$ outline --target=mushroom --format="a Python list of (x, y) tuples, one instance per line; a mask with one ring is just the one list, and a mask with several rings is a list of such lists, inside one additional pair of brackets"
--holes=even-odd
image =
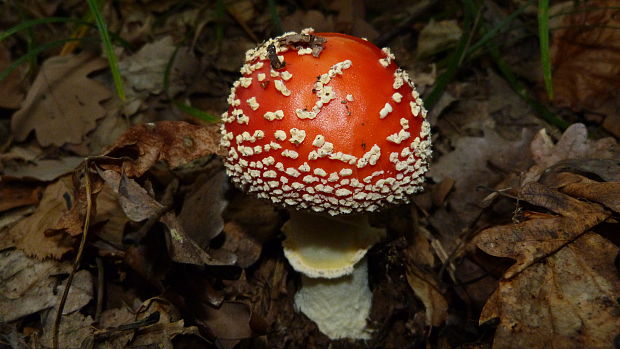
[(407, 72), (395, 66), (394, 56), (388, 48), (380, 49), (364, 39), (336, 33), (314, 33), (312, 29), (306, 29), (299, 33), (290, 32), (269, 40), (247, 52), (240, 79), (235, 82), (228, 98), (229, 109), (222, 114), (221, 143), (227, 152), (225, 166), (232, 181), (242, 189), (283, 207), (292, 208), (289, 221), (284, 225), (284, 253), (294, 269), (302, 273), (302, 287), (295, 297), (296, 306), (318, 325), (320, 331), (332, 338), (369, 338), (371, 332), (365, 327), (371, 304), (371, 293), (368, 285), (365, 253), (385, 235), (384, 229), (371, 228), (366, 215), (388, 205), (406, 203), (411, 195), (420, 191), (430, 156), (430, 128), (422, 102)]

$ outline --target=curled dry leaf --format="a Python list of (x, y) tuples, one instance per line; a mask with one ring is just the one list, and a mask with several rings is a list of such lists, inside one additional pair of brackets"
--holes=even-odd
[(155, 123), (150, 123), (134, 126), (121, 136), (103, 155), (132, 158), (123, 162), (123, 169), (129, 178), (140, 177), (158, 161), (165, 161), (171, 168), (175, 168), (200, 158), (217, 153), (219, 145), (219, 135), (216, 130), (178, 121), (162, 121)]
[(504, 273), (504, 278), (511, 278), (536, 262), (555, 253), (577, 237), (603, 221), (611, 214), (598, 204), (584, 202), (535, 182), (531, 182), (522, 187), (519, 194), (520, 199), (537, 206), (545, 208), (560, 215), (545, 219), (534, 219), (514, 225), (499, 226), (485, 230), (478, 235), (475, 241), (478, 247), (487, 253), (499, 257), (505, 257), (515, 259), (516, 263)]
[(156, 200), (139, 184), (134, 180), (124, 175), (112, 170), (99, 171), (99, 174), (103, 179), (108, 187), (112, 189), (118, 196), (118, 201), (126, 216), (132, 221), (139, 222), (158, 215), (164, 207)]
[(58, 56), (50, 58), (44, 62), (20, 109), (12, 116), (11, 125), (16, 140), (21, 141), (25, 140), (29, 133), (34, 129), (38, 142), (44, 146), (52, 145), (61, 146), (66, 143), (81, 143), (85, 135), (96, 127), (96, 121), (105, 115), (105, 111), (99, 103), (111, 97), (111, 92), (101, 83), (88, 77), (88, 74), (105, 67), (108, 63), (103, 59), (84, 52), (78, 55)]
[(178, 217), (179, 221), (188, 235), (202, 248), (206, 247), (211, 240), (221, 233), (224, 223), (222, 217), (222, 213), (228, 203), (223, 196), (228, 188), (228, 180), (222, 168), (219, 168), (215, 173), (199, 175), (195, 182), (190, 187)]
[(576, 123), (567, 128), (556, 144), (547, 133), (545, 129), (541, 129), (535, 136), (529, 146), (536, 164), (529, 169), (524, 176), (523, 182), (525, 183), (538, 180), (541, 174), (548, 168), (564, 160), (571, 159), (611, 159), (618, 156), (616, 152), (618, 148), (616, 140), (610, 137), (597, 140), (589, 140), (587, 130), (584, 124)]
[(584, 2), (575, 8), (570, 8), (563, 17), (563, 21), (553, 33), (551, 51), (553, 63), (553, 81), (555, 92), (555, 104), (563, 106), (568, 106), (576, 110), (591, 109), (596, 109), (608, 100), (617, 98), (620, 90), (620, 31), (616, 28), (620, 27), (620, 18), (617, 11), (620, 1), (616, 0), (598, 0)]
[[(611, 242), (590, 230), (611, 215), (602, 205), (613, 209), (618, 206), (620, 183), (599, 183), (575, 174), (561, 173), (548, 176), (544, 180), (548, 186), (531, 181), (521, 188), (519, 197), (523, 200), (558, 214), (558, 216), (545, 214), (533, 215), (534, 219), (512, 225), (493, 227), (482, 232), (474, 239), (477, 246), (491, 255), (514, 259), (518, 262), (505, 272), (498, 288), (489, 299), (485, 305), (480, 318), (481, 323), (499, 316), (500, 321), (494, 337), (494, 347), (502, 348), (549, 347), (583, 347), (594, 348), (611, 347), (620, 324), (620, 305), (615, 300), (620, 291), (620, 280), (613, 264), (620, 250)], [(588, 203), (566, 194), (588, 199)], [(603, 190), (616, 194), (608, 197)], [(549, 187), (560, 187), (561, 192)]]
[(406, 276), (408, 284), (425, 306), (426, 322), (426, 326), (440, 326), (446, 321), (448, 313), (448, 304), (446, 300), (439, 290), (436, 282), (431, 275), (423, 271), (412, 264), (407, 266), (407, 271)]
[(210, 255), (193, 241), (185, 232), (183, 228), (177, 219), (173, 212), (168, 212), (161, 217), (161, 222), (165, 224), (167, 228), (166, 241), (167, 241), (169, 254), (172, 260), (176, 262), (198, 265), (233, 265), (236, 261), (236, 256), (231, 254), (218, 254), (217, 258)]

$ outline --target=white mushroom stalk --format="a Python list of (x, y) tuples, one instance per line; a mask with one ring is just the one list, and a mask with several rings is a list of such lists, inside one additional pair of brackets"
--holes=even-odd
[(371, 247), (385, 236), (385, 230), (372, 227), (368, 224), (367, 217), (363, 215), (330, 217), (326, 215), (320, 215), (291, 212), (291, 219), (282, 227), (287, 239), (283, 242), (285, 255), (295, 270), (302, 273), (302, 287), (295, 296), (295, 307), (317, 324), (319, 330), (331, 339), (349, 338), (360, 339), (370, 339), (371, 332), (366, 325), (372, 302), (372, 294), (368, 284), (367, 260), (363, 257)]

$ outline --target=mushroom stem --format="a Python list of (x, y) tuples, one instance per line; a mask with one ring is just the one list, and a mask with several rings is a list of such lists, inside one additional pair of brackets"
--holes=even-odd
[(360, 339), (370, 339), (371, 332), (366, 325), (366, 321), (369, 315), (372, 302), (372, 294), (368, 285), (368, 271), (366, 258), (355, 265), (352, 274), (333, 279), (319, 278), (311, 278), (302, 274), (302, 287), (295, 295), (295, 307), (318, 325), (319, 330), (331, 339), (349, 338)]
[(333, 217), (324, 215), (291, 212), (291, 216), (282, 229), (287, 238), (283, 243), (285, 255), (294, 269), (302, 274), (302, 287), (295, 296), (295, 306), (317, 324), (320, 331), (332, 339), (346, 338), (365, 339), (370, 338), (370, 331), (365, 327), (372, 301), (372, 295), (368, 285), (367, 264), (364, 257), (369, 248), (382, 239), (385, 235), (385, 230), (369, 226), (367, 215), (358, 215)]

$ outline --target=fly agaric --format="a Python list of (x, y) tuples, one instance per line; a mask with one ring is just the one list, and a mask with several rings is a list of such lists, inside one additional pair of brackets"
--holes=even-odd
[[(362, 213), (374, 211), (388, 204), (407, 203), (411, 194), (420, 191), (430, 156), (430, 128), (421, 99), (407, 73), (395, 65), (394, 56), (388, 48), (380, 49), (364, 39), (336, 33), (314, 33), (311, 28), (298, 33), (291, 32), (269, 40), (247, 52), (240, 79), (234, 83), (228, 98), (229, 110), (222, 115), (221, 144), (227, 151), (225, 165), (231, 180), (244, 190), (279, 205), (295, 209), (283, 229), (285, 233), (284, 252), (294, 269), (303, 273), (302, 288), (295, 297), (297, 307), (319, 325), (320, 330), (331, 338), (369, 338), (365, 325), (371, 302), (364, 257), (366, 251), (384, 235), (383, 230), (370, 227)], [(355, 296), (350, 293), (352, 288), (359, 289), (360, 294)]]

